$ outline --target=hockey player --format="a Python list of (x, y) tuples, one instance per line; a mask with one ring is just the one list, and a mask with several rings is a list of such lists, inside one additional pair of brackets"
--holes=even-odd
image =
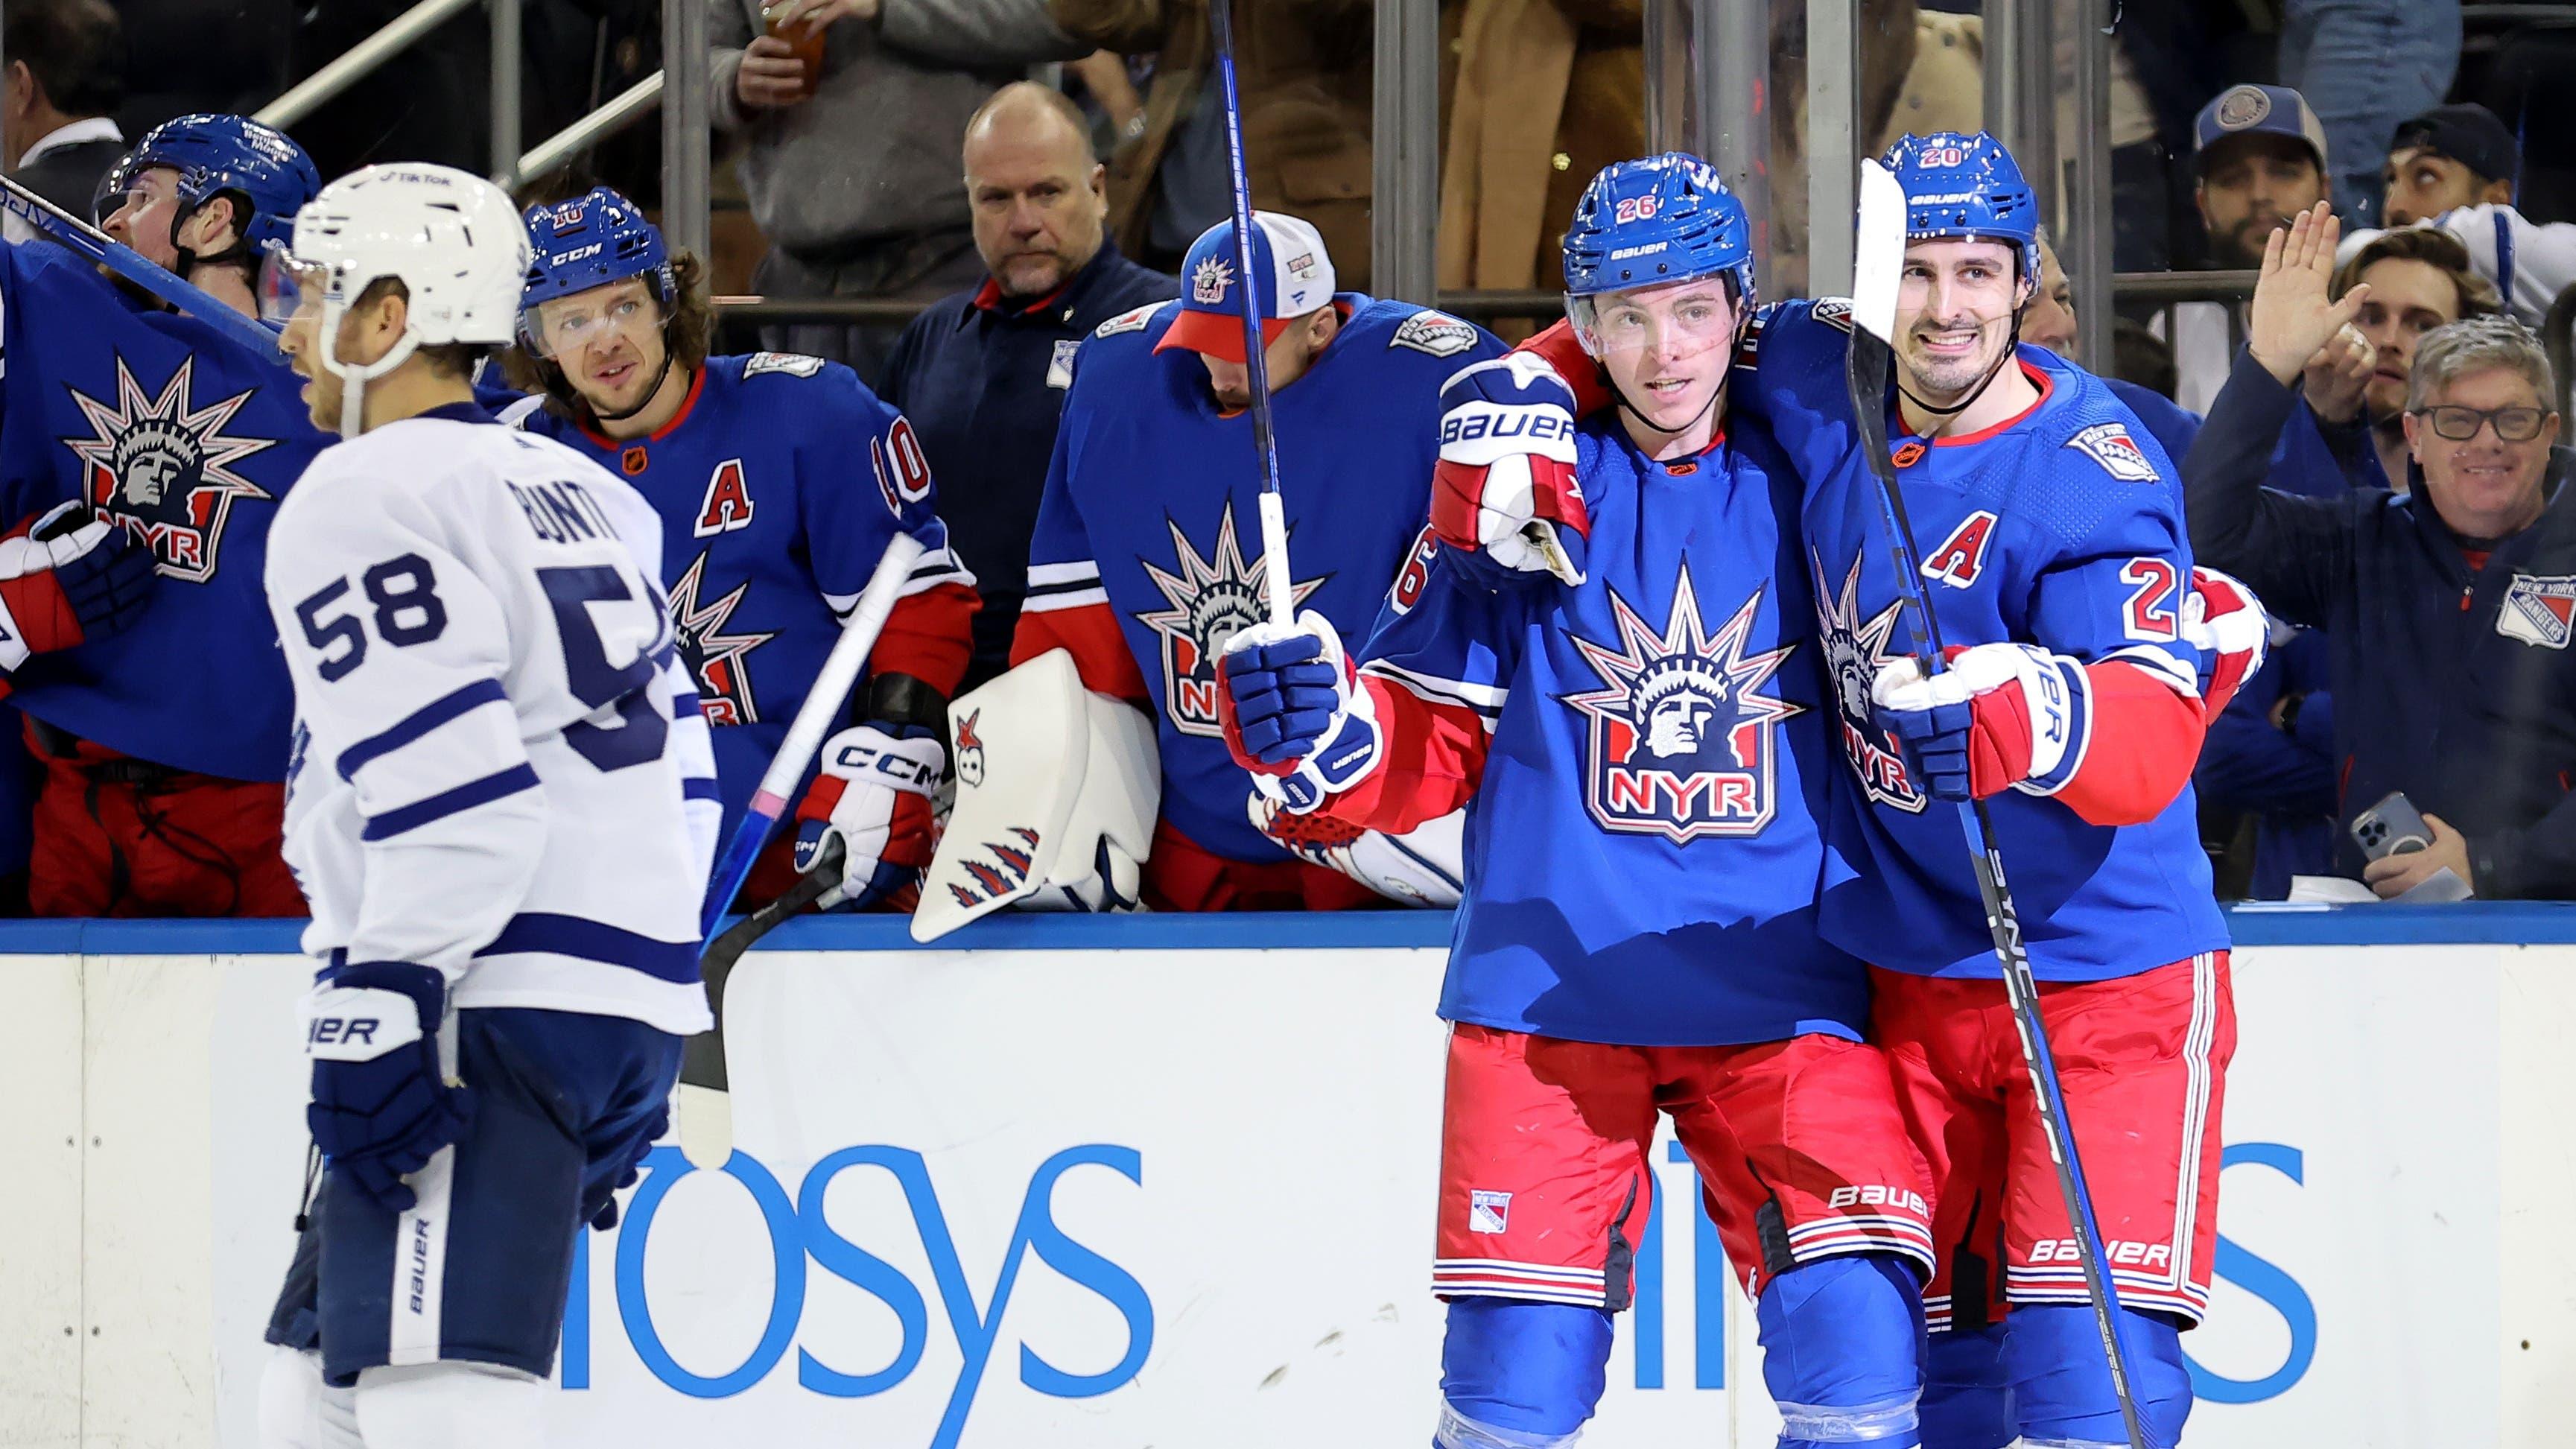
[[(1102, 324), (1081, 348), (1041, 503), (1013, 665), (1067, 648), (1087, 689), (1142, 708), (1155, 721), (1163, 789), (1142, 879), (1145, 902), (1159, 910), (1348, 908), (1390, 897), (1448, 904), (1456, 895), (1454, 851), (1395, 850), (1401, 871), (1372, 871), (1353, 856), (1350, 837), (1277, 816), (1222, 743), (1215, 662), (1229, 636), (1263, 616), (1258, 488), (1232, 222), (1206, 230), (1186, 253), (1183, 299), (1138, 308)], [(1305, 482), (1285, 498), (1295, 550), (1294, 598), (1358, 638), (1390, 595), (1418, 587), (1429, 476), (1436, 456), (1440, 383), (1460, 366), (1502, 351), (1484, 330), (1434, 310), (1334, 290), (1333, 263), (1314, 227), (1296, 217), (1258, 211), (1251, 253), (1283, 470)]]
[(709, 1025), (697, 968), (696, 905), (712, 852), (715, 808), (690, 796), (712, 773), (706, 732), (659, 597), (659, 520), (631, 488), (569, 448), (503, 426), (475, 403), (470, 378), (483, 353), (510, 342), (530, 254), (514, 207), (497, 186), (442, 166), (374, 166), (332, 183), (297, 216), (289, 262), (302, 301), (284, 337), (319, 421), (353, 435), (318, 458), (278, 514), (265, 582), (293, 681), (299, 723), (287, 811), (288, 850), (313, 907), (303, 947), (323, 965), (301, 1009), (312, 1072), (311, 1131), (327, 1165), (267, 1337), (277, 1346), (259, 1391), (265, 1449), (534, 1449), (576, 1233), (615, 1221), (614, 1194), (662, 1130), (682, 1037)]
[[(1945, 133), (1901, 140), (1887, 158), (1908, 196), (1908, 241), (1896, 327), (1893, 450), (1951, 661), (1927, 681), (1912, 660), (1873, 477), (1860, 454), (1846, 385), (1847, 303), (1785, 302), (1757, 323), (1744, 404), (1764, 417), (1807, 487), (1802, 519), (1855, 809), (1833, 834), (1868, 886), (1825, 898), (1824, 935), (1874, 965), (1872, 1031), (1892, 1061), (1908, 1123), (1931, 1159), (1942, 1262), (1925, 1300), (1932, 1337), (1924, 1420), (1928, 1446), (1989, 1449), (2015, 1440), (2086, 1447), (2125, 1439), (1995, 962), (1984, 909), (1954, 810), (1932, 799), (1989, 799), (2125, 1321), (2132, 1384), (2156, 1442), (2175, 1443), (2192, 1400), (2178, 1337), (2206, 1308), (2214, 1246), (2220, 1105), (2235, 1032), (2226, 947), (2187, 786), (2205, 722), (2260, 657), (2262, 614), (2240, 584), (2190, 565), (2173, 464), (2095, 377), (2015, 336), (2037, 281), (2036, 203), (2008, 153), (1989, 137)], [(1537, 345), (1595, 398), (1598, 385), (1558, 338)]]
[(893, 532), (910, 531), (926, 549), (878, 640), (843, 731), (827, 741), (798, 811), (799, 834), (766, 856), (745, 889), (754, 903), (778, 895), (831, 832), (845, 836), (842, 905), (890, 902), (907, 909), (931, 852), (932, 792), (945, 769), (945, 711), (970, 655), (974, 581), (950, 549), (927, 465), (909, 423), (838, 363), (781, 353), (708, 357), (712, 318), (698, 258), (670, 254), (660, 233), (628, 199), (606, 188), (525, 214), (535, 261), (524, 295), (519, 340), (546, 401), (508, 414), (622, 473), (663, 517), (662, 581), (715, 738), (726, 832), (740, 816)]
[[(299, 915), (305, 904), (279, 854), (280, 791), (289, 751), (291, 691), (259, 584), (273, 510), (326, 438), (308, 423), (295, 378), (273, 353), (255, 356), (224, 330), (136, 298), (60, 247), (0, 247), (8, 367), (0, 430), (0, 516), (43, 547), (0, 543), (0, 661), (46, 773), (36, 809), (30, 900), (37, 915)], [(186, 115), (149, 131), (121, 165), (108, 230), (246, 313), (258, 311), (251, 284), (261, 258), (320, 184), (311, 162), (284, 135), (243, 117)]]
[(1574, 333), (1617, 390), (1619, 414), (1577, 427), (1535, 357), (1469, 367), (1453, 381), (1429, 575), (1355, 656), (1321, 615), (1237, 633), (1223, 657), (1230, 745), (1288, 806), (1391, 832), (1465, 804), (1470, 873), (1439, 1010), (1451, 1022), (1434, 1290), (1449, 1302), (1438, 1449), (1551, 1449), (1572, 1442), (1593, 1411), (1654, 1188), (1649, 1152), (1660, 1111), (1673, 1117), (1727, 1251), (1756, 1307), (1785, 1446), (1916, 1446), (1921, 1283), (1933, 1264), (1928, 1187), (1878, 1051), (1859, 1040), (1869, 994), (1862, 964), (1818, 938), (1818, 902), (1853, 885), (1823, 837), (1833, 759), (1813, 610), (1794, 530), (1797, 482), (1765, 434), (1725, 411), (1727, 368), (1755, 293), (1743, 210), (1698, 158), (1670, 154), (1607, 167), (1583, 194), (1564, 245)]

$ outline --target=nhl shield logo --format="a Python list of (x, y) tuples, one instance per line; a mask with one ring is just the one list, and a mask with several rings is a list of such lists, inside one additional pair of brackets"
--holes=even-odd
[(1869, 801), (1912, 813), (1922, 812), (1927, 800), (1912, 784), (1900, 750), (1873, 722), (1871, 685), (1880, 667), (1898, 658), (1887, 650), (1902, 603), (1895, 600), (1864, 622), (1856, 599), (1862, 562), (1856, 557), (1837, 589), (1828, 581), (1822, 560), (1810, 554), (1818, 584), (1817, 603), (1821, 638), (1837, 707), (1836, 732), (1850, 766)]
[(701, 602), (708, 554), (702, 551), (672, 588), (667, 605), (682, 655), (699, 687), (701, 709), (711, 726), (730, 726), (754, 723), (759, 719), (747, 671), (747, 654), (776, 636), (774, 632), (730, 633), (727, 623), (748, 592), (749, 580), (710, 602)]
[(2501, 636), (2538, 646), (2563, 651), (2576, 631), (2576, 576), (2515, 576), (2503, 600), (2496, 627)]
[[(1138, 622), (1155, 631), (1160, 638), (1166, 714), (1182, 734), (1221, 738), (1214, 662), (1234, 633), (1267, 617), (1263, 597), (1268, 559), (1264, 555), (1245, 564), (1230, 499), (1221, 515), (1215, 546), (1207, 559), (1198, 554), (1177, 522), (1168, 520), (1176, 566), (1169, 571), (1141, 558), (1138, 562), (1172, 607), (1138, 614)], [(1295, 605), (1302, 605), (1326, 580), (1321, 577), (1296, 583), (1291, 591)]]
[(1563, 702), (1588, 717), (1587, 803), (1594, 820), (1606, 831), (1660, 835), (1680, 844), (1702, 836), (1740, 837), (1758, 834), (1774, 814), (1778, 751), (1773, 726), (1804, 708), (1761, 692), (1796, 647), (1792, 644), (1748, 657), (1745, 652), (1763, 595), (1758, 588), (1714, 634), (1702, 620), (1686, 563), (1678, 575), (1671, 612), (1661, 631), (1648, 624), (1614, 589), (1610, 595), (1618, 632), (1615, 647), (1574, 636), (1572, 641), (1606, 687), (1598, 691), (1566, 696)]
[(234, 470), (234, 465), (277, 445), (276, 439), (230, 435), (223, 429), (253, 394), (248, 389), (200, 408), (192, 405), (193, 356), (182, 362), (156, 395), (148, 395), (120, 355), (116, 359), (116, 398), (109, 403), (68, 388), (93, 436), (61, 439), (82, 461), (85, 500), (153, 547), (159, 573), (192, 582), (210, 580), (218, 567), (222, 537), (234, 502), (241, 499), (270, 500), (274, 495)]

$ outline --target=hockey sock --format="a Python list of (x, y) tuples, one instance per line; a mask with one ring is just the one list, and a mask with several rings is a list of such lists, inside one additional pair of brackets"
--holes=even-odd
[(1921, 1409), (1921, 1432), (1925, 1449), (2004, 1449), (2017, 1438), (2011, 1386), (2001, 1364), (2004, 1325), (1997, 1322), (1978, 1329), (1943, 1332), (1930, 1336), (1925, 1361), (1925, 1391)]
[(545, 1381), (513, 1369), (479, 1363), (441, 1362), (417, 1366), (372, 1368), (361, 1372), (356, 1391), (357, 1416), (367, 1449), (543, 1449), (542, 1416)]
[(1443, 1356), (1443, 1411), (1434, 1449), (1555, 1449), (1572, 1443), (1603, 1394), (1613, 1330), (1611, 1315), (1596, 1308), (1477, 1296), (1449, 1304)]
[(1921, 1388), (1920, 1347), (1924, 1331), (1918, 1280), (1911, 1266), (1882, 1253), (1834, 1256), (1797, 1266), (1764, 1284), (1756, 1305), (1766, 1384), (1784, 1417), (1780, 1449), (1838, 1449), (1859, 1444), (1871, 1449), (1917, 1449), (1917, 1407)]
[[(2083, 1449), (2096, 1445), (2125, 1446), (2127, 1437), (2091, 1307), (2084, 1304), (2015, 1304), (2006, 1318), (2002, 1362), (2012, 1387), (2024, 1442), (2031, 1449)], [(2149, 1442), (2169, 1446), (2178, 1443), (2193, 1400), (2177, 1323), (2171, 1316), (2123, 1309), (2120, 1321), (2131, 1385)]]
[(319, 1354), (281, 1346), (274, 1348), (260, 1380), (258, 1407), (258, 1449), (362, 1449), (352, 1391), (325, 1384)]

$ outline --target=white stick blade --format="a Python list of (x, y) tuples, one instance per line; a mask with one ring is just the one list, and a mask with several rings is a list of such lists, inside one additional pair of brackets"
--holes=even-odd
[(1884, 165), (1873, 159), (1863, 159), (1860, 168), (1852, 314), (1855, 325), (1891, 343), (1905, 248), (1906, 200), (1900, 184)]
[(729, 1092), (682, 1083), (676, 1087), (680, 1141), (683, 1155), (693, 1166), (706, 1170), (721, 1170), (733, 1152), (733, 1121)]

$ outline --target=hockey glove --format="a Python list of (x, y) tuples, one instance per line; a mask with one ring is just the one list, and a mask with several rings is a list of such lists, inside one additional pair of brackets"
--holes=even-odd
[(821, 899), (821, 909), (858, 909), (884, 902), (906, 911), (917, 901), (919, 884), (933, 854), (933, 794), (946, 768), (941, 736), (927, 725), (872, 723), (845, 729), (825, 741), (819, 774), (799, 807), (794, 862), (800, 874), (812, 867), (825, 841), (838, 834), (844, 845), (841, 882)]
[(26, 532), (0, 543), (0, 669), (15, 670), (32, 655), (72, 648), (88, 639), (119, 633), (141, 615), (157, 577), (154, 553), (121, 526), (99, 516), (85, 503), (74, 501), (60, 505), (34, 520)]
[(2262, 668), (2270, 641), (2271, 624), (2259, 600), (2245, 584), (2218, 570), (2196, 566), (2192, 572), (2192, 591), (2184, 603), (2181, 637), (2200, 652), (2203, 721), (2215, 720), (2245, 681)]
[(1576, 473), (1573, 392), (1546, 359), (1526, 352), (1468, 366), (1449, 380), (1442, 390), (1441, 446), (1433, 481), (1430, 520), (1435, 536), (1475, 559), (1466, 572), (1489, 588), (1526, 583), (1550, 572), (1568, 586), (1582, 582), (1588, 515)]
[(1330, 621), (1309, 609), (1289, 628), (1265, 623), (1242, 629), (1228, 641), (1217, 663), (1220, 723), (1235, 760), (1251, 773), (1256, 791), (1296, 813), (1309, 813), (1365, 777), (1380, 758), (1382, 739), (1371, 697), (1356, 681), (1355, 671)]
[(1982, 799), (2014, 786), (2039, 795), (2062, 788), (2081, 762), (2087, 733), (2091, 686), (2079, 661), (2026, 644), (1998, 643), (1949, 649), (1942, 672), (1925, 679), (1916, 660), (1908, 658), (1882, 665), (1872, 686), (1875, 723), (1902, 747), (1909, 771), (1930, 795), (1948, 800)]
[(582, 1220), (596, 1231), (609, 1231), (617, 1225), (621, 1213), (615, 1194), (639, 1182), (641, 1164), (659, 1139), (670, 1131), (667, 1099), (633, 1136), (622, 1165), (600, 1173), (596, 1197), (582, 1202)]
[(447, 1080), (440, 1065), (437, 1035), (445, 1013), (445, 977), (431, 968), (395, 961), (341, 966), (324, 973), (301, 1005), (306, 1051), (312, 1062), (312, 1096), (307, 1117), (314, 1143), (352, 1185), (389, 1212), (407, 1211), (417, 1199), (402, 1177), (423, 1168), (438, 1150), (458, 1141), (472, 1118), (473, 1100), (461, 1085)]

